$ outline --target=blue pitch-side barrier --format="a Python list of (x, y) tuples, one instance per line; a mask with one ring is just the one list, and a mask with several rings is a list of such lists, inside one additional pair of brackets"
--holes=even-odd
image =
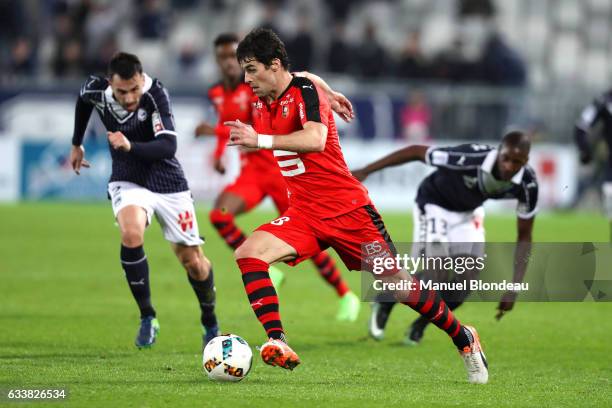
[(85, 146), (87, 153), (87, 158), (96, 164), (92, 168), (81, 171), (81, 176), (75, 177), (69, 162), (70, 145), (67, 141), (55, 142), (33, 141), (25, 141), (22, 145), (20, 192), (22, 198), (31, 199), (101, 200), (106, 198), (106, 188), (110, 172), (111, 162), (107, 144), (94, 141), (87, 142)]

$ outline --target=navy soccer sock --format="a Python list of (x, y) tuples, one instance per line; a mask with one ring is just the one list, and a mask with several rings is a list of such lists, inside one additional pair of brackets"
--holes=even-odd
[(121, 263), (125, 273), (126, 278), (133, 296), (137, 303), (140, 310), (141, 318), (148, 317), (155, 317), (156, 313), (151, 303), (151, 298), (149, 280), (149, 269), (146, 255), (142, 246), (131, 248), (121, 245)]
[(201, 281), (193, 279), (188, 273), (188, 279), (195, 293), (199, 303), (201, 312), (201, 324), (207, 328), (211, 328), (217, 325), (217, 319), (214, 311), (216, 296), (214, 282), (213, 271), (211, 267), (207, 280)]

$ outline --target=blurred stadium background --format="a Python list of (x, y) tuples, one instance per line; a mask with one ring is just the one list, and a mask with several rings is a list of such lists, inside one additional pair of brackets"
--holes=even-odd
[[(219, 32), (236, 31), (242, 34), (261, 24), (276, 29), (287, 44), (294, 70), (310, 70), (321, 75), (352, 100), (357, 114), (356, 124), (339, 127), (349, 165), (358, 166), (405, 143), (420, 142), (443, 144), (463, 141), (496, 142), (507, 128), (518, 127), (530, 130), (536, 143), (531, 162), (541, 181), (541, 208), (597, 207), (598, 180), (603, 157), (589, 168), (580, 169), (572, 142), (573, 124), (582, 108), (612, 82), (612, 3), (608, 0), (399, 0), (395, 1), (301, 0), (131, 0), (1, 0), (0, 10), (0, 200), (55, 199), (103, 200), (110, 163), (103, 129), (95, 114), (89, 129), (86, 147), (95, 167), (79, 178), (73, 177), (66, 160), (73, 123), (74, 101), (81, 83), (89, 73), (103, 72), (109, 57), (119, 49), (139, 54), (148, 74), (160, 78), (170, 91), (180, 136), (179, 158), (184, 165), (197, 200), (206, 204), (237, 172), (236, 156), (227, 157), (231, 170), (224, 178), (213, 172), (210, 163), (213, 140), (194, 140), (193, 129), (202, 118), (214, 121), (214, 114), (205, 97), (207, 88), (218, 79), (211, 42)], [(410, 172), (394, 169), (377, 175), (367, 182), (376, 203), (383, 208), (407, 209), (425, 169), (414, 164)]]

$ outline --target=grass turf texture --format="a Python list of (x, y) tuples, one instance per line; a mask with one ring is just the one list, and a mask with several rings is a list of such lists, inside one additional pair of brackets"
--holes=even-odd
[[(467, 384), (462, 362), (445, 334), (430, 326), (422, 345), (414, 349), (402, 346), (403, 332), (416, 314), (405, 307), (393, 314), (384, 341), (379, 343), (366, 339), (366, 325), (369, 309), (365, 303), (358, 323), (335, 323), (337, 297), (307, 262), (296, 268), (285, 267), (287, 280), (280, 293), (282, 317), (292, 345), (304, 363), (293, 372), (265, 366), (256, 353), (250, 376), (238, 385), (209, 382), (201, 370), (199, 311), (188, 281), (155, 223), (147, 232), (145, 247), (151, 267), (153, 301), (161, 324), (161, 334), (153, 350), (137, 351), (133, 344), (139, 317), (119, 264), (119, 236), (109, 204), (28, 203), (14, 206), (0, 206), (0, 389), (67, 387), (70, 395), (65, 404), (73, 406), (322, 406), (506, 406), (605, 406), (612, 400), (611, 359), (612, 303), (521, 303), (499, 323), (494, 320), (495, 303), (471, 303), (460, 308), (457, 317), (478, 327), (491, 365), (490, 383), (484, 387)], [(208, 237), (204, 250), (213, 261), (218, 292), (218, 313), (222, 329), (243, 336), (253, 348), (264, 341), (264, 334), (247, 301), (239, 274), (230, 252), (209, 226), (205, 210), (199, 210), (200, 229)], [(563, 214), (541, 215), (536, 222), (535, 241), (607, 241), (608, 225), (599, 215)], [(488, 240), (513, 241), (516, 221), (511, 217), (489, 216), (486, 222)], [(382, 214), (395, 241), (409, 241), (411, 213)], [(239, 222), (246, 232), (275, 216), (271, 213), (259, 212), (241, 217)], [(359, 274), (343, 272), (353, 287), (359, 288)]]

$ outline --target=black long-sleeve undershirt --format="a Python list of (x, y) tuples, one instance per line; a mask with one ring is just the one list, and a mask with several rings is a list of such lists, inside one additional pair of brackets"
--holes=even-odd
[[(177, 141), (175, 136), (167, 133), (162, 133), (156, 139), (149, 142), (131, 142), (131, 148), (130, 153), (136, 157), (148, 161), (152, 161), (171, 158), (175, 155), (177, 147)], [(93, 109), (93, 105), (86, 102), (79, 97), (76, 102), (75, 113), (74, 130), (72, 140), (72, 145), (76, 146), (80, 146), (83, 142), (85, 131)]]
[(175, 136), (167, 133), (161, 133), (156, 139), (148, 142), (131, 142), (131, 148), (130, 153), (139, 158), (148, 161), (152, 161), (173, 158), (176, 152), (177, 146), (177, 141)]
[(75, 146), (79, 146), (82, 144), (86, 128), (92, 112), (93, 110), (93, 105), (88, 103), (84, 102), (80, 96), (79, 96), (77, 100), (75, 111), (74, 132), (73, 130), (72, 145)]

